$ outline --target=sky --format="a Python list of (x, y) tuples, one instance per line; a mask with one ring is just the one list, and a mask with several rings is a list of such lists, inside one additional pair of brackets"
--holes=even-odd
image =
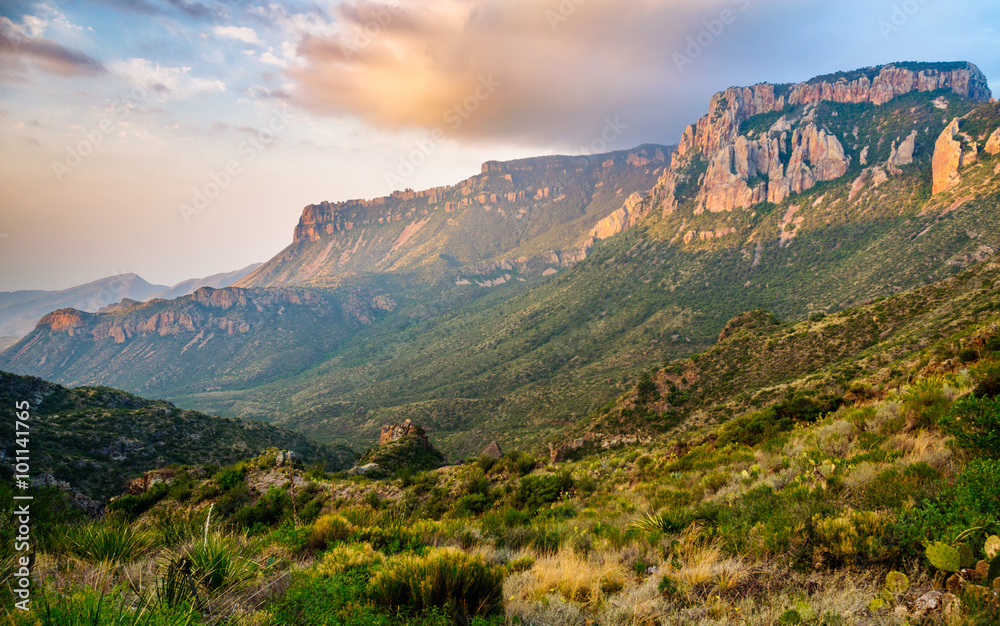
[(66, 288), (111, 275), (133, 272), (154, 283), (168, 285), (265, 261), (289, 244), (302, 207), (312, 203), (384, 196), (395, 190), (453, 184), (478, 173), (483, 161), (625, 149), (644, 143), (676, 144), (683, 128), (705, 113), (710, 95), (729, 86), (802, 81), (821, 74), (900, 61), (971, 61), (983, 69), (996, 93), (1000, 79), (1000, 3), (977, 0), (361, 0), (291, 2), (186, 0), (0, 0), (0, 291)]

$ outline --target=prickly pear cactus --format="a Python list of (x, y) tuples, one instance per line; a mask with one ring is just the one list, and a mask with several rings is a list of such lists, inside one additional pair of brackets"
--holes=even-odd
[(892, 571), (886, 576), (885, 585), (885, 589), (895, 596), (903, 593), (909, 589), (910, 581), (906, 575), (897, 571)]
[(960, 557), (960, 564), (961, 568), (972, 568), (975, 564), (975, 556), (973, 551), (969, 545), (963, 543), (958, 546)]
[(1000, 551), (1000, 536), (994, 535), (988, 538), (985, 543), (985, 551), (987, 558), (991, 560), (995, 559)]
[(942, 542), (931, 542), (926, 549), (926, 555), (931, 564), (936, 568), (943, 571), (952, 572), (958, 572), (961, 568), (961, 555), (959, 550), (952, 546)]
[(995, 558), (991, 561), (986, 578), (987, 581), (1000, 581), (1000, 558)]

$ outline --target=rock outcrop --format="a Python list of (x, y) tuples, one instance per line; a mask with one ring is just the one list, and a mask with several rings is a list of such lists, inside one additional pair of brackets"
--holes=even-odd
[[(880, 66), (792, 85), (777, 86), (768, 84), (728, 89), (712, 97), (708, 113), (695, 124), (686, 128), (668, 169), (654, 190), (654, 201), (660, 204), (665, 215), (677, 209), (676, 193), (681, 184), (697, 184), (696, 211), (718, 212), (744, 208), (763, 201), (780, 202), (789, 195), (809, 189), (820, 181), (836, 179), (848, 171), (850, 162), (839, 139), (812, 124), (808, 105), (824, 101), (881, 105), (909, 92), (951, 89), (953, 93), (978, 101), (988, 101), (991, 95), (985, 76), (975, 65), (966, 63), (917, 66), (906, 64)], [(806, 105), (806, 113), (794, 131), (792, 121), (783, 116), (768, 131), (756, 136), (740, 137), (741, 124), (753, 116), (780, 111), (789, 105)], [(916, 135), (911, 134), (896, 147), (889, 163), (889, 172), (896, 173), (901, 166), (912, 163)], [(689, 167), (698, 157), (708, 164), (701, 180), (689, 180)], [(867, 154), (865, 150), (862, 165), (867, 165)]]
[[(738, 136), (733, 145), (722, 148), (710, 161), (696, 201), (696, 214), (706, 211), (713, 213), (743, 208), (765, 201), (779, 203), (792, 193), (800, 193), (813, 187), (820, 181), (832, 180), (845, 174), (850, 166), (850, 158), (845, 156), (844, 148), (837, 137), (811, 123), (802, 128), (796, 129), (790, 134), (778, 123), (760, 139), (750, 140), (743, 136)], [(787, 168), (783, 163), (783, 156), (788, 160)]]
[(932, 191), (935, 195), (949, 190), (960, 184), (961, 178), (959, 171), (963, 164), (964, 154), (962, 144), (956, 137), (959, 131), (959, 119), (956, 118), (946, 127), (937, 140), (935, 144), (932, 167), (933, 171), (933, 184)]
[(894, 174), (898, 174), (902, 172), (901, 167), (912, 164), (916, 138), (918, 134), (917, 131), (912, 131), (908, 137), (900, 143), (898, 147), (893, 143), (889, 160), (887, 166), (890, 173)]
[(642, 204), (643, 195), (638, 192), (633, 192), (626, 200), (622, 207), (618, 209), (595, 225), (588, 235), (590, 239), (606, 239), (619, 233), (636, 224), (645, 214)]
[(984, 152), (991, 155), (997, 155), (1000, 151), (1000, 128), (997, 128), (989, 137), (984, 148)]
[(481, 455), (483, 456), (487, 456), (494, 459), (499, 459), (503, 457), (503, 453), (501, 447), (496, 440), (490, 442), (482, 452)]
[(431, 444), (427, 438), (425, 431), (418, 425), (407, 419), (402, 424), (386, 425), (382, 427), (379, 440), (379, 446), (384, 446), (407, 437), (413, 437), (420, 442), (422, 447), (430, 448)]

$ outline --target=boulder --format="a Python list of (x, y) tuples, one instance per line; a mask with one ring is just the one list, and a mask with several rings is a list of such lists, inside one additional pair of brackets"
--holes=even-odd
[(490, 457), (494, 459), (500, 459), (503, 455), (502, 449), (496, 440), (490, 442), (482, 452), (481, 455)]

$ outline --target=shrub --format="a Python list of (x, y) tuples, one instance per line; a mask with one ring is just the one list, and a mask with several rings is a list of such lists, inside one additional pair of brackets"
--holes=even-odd
[(978, 397), (997, 397), (1000, 393), (1000, 362), (994, 361), (990, 361), (974, 369), (973, 374), (976, 385), (973, 394)]
[(353, 526), (341, 515), (324, 515), (316, 520), (312, 527), (308, 540), (308, 546), (315, 550), (321, 550), (336, 542), (344, 541), (349, 537), (353, 530)]
[(934, 494), (939, 488), (938, 480), (939, 476), (938, 471), (926, 463), (917, 463), (900, 470), (894, 467), (882, 471), (869, 482), (857, 488), (855, 500), (858, 505), (866, 509), (897, 508), (910, 498), (918, 501)]
[(572, 488), (573, 482), (569, 471), (563, 471), (555, 474), (543, 475), (532, 475), (521, 478), (517, 493), (517, 499), (518, 503), (529, 508), (538, 508), (545, 504), (556, 501), (562, 493)]
[(116, 499), (112, 501), (108, 504), (108, 511), (122, 514), (127, 520), (134, 520), (154, 506), (168, 494), (170, 487), (165, 483), (161, 482), (155, 484), (146, 491), (138, 496), (129, 494)]
[(373, 565), (380, 564), (384, 561), (383, 555), (372, 548), (371, 544), (365, 543), (363, 544), (345, 544), (335, 547), (325, 554), (323, 561), (317, 568), (317, 572), (322, 575), (332, 575), (359, 568), (368, 568)]
[(906, 391), (902, 398), (902, 405), (908, 429), (925, 428), (936, 425), (939, 421), (948, 411), (951, 405), (951, 400), (945, 392), (941, 381), (932, 379), (918, 381)]
[(439, 608), (466, 615), (487, 615), (501, 604), (502, 582), (502, 573), (485, 563), (480, 557), (453, 550), (440, 550), (423, 557), (405, 556), (386, 562), (368, 585), (368, 595), (375, 604), (395, 609), (408, 609), (421, 612)]
[(954, 436), (958, 445), (983, 455), (1000, 460), (1000, 397), (981, 397), (965, 396), (957, 401), (946, 416), (939, 423), (945, 433)]
[(290, 516), (292, 509), (291, 496), (286, 492), (276, 487), (270, 487), (266, 493), (254, 505), (245, 507), (237, 511), (232, 518), (233, 523), (256, 532), (265, 527), (273, 526)]
[(228, 491), (234, 488), (242, 482), (246, 471), (245, 464), (239, 464), (225, 469), (221, 471), (214, 476), (214, 480), (223, 490)]
[(874, 511), (861, 511), (849, 509), (839, 516), (829, 517), (814, 516), (813, 521), (815, 546), (814, 557), (819, 563), (828, 557), (843, 563), (872, 562), (886, 560), (891, 554), (887, 534), (894, 520), (890, 515)]

